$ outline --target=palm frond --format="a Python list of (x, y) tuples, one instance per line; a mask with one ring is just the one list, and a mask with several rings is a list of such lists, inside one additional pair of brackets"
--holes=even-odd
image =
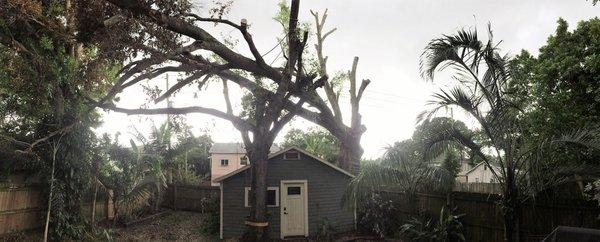
[(145, 178), (130, 191), (122, 196), (121, 200), (117, 201), (118, 210), (122, 213), (126, 215), (131, 215), (148, 205), (153, 193), (154, 189), (154, 180), (150, 178)]
[(375, 192), (388, 191), (396, 191), (414, 194), (418, 191), (425, 190), (450, 190), (453, 184), (454, 178), (448, 171), (441, 167), (428, 163), (413, 161), (407, 162), (395, 162), (394, 165), (376, 164), (366, 164), (361, 168), (361, 172), (349, 183), (342, 199), (342, 205), (346, 207), (352, 207), (359, 204)]
[[(421, 56), (420, 66), (422, 77), (432, 80), (437, 70), (442, 70), (451, 67), (455, 68), (458, 70), (465, 68), (472, 68), (477, 65), (478, 59), (472, 57), (476, 56), (481, 51), (482, 45), (477, 36), (477, 31), (460, 30), (456, 35), (445, 35), (441, 38), (434, 39), (426, 46), (425, 50)], [(463, 70), (466, 71), (473, 71), (471, 70)]]
[(417, 117), (417, 121), (422, 122), (429, 119), (438, 112), (443, 109), (450, 109), (448, 108), (456, 107), (465, 112), (471, 114), (474, 118), (479, 119), (481, 114), (480, 107), (481, 103), (480, 99), (474, 97), (468, 94), (463, 88), (455, 87), (448, 91), (442, 90), (432, 96), (432, 100), (428, 101), (427, 105), (433, 106), (432, 110), (427, 110), (421, 113)]
[(596, 127), (590, 127), (588, 128), (583, 128), (574, 130), (565, 134), (561, 137), (557, 139), (553, 140), (553, 143), (562, 143), (571, 144), (584, 147), (593, 149), (600, 150), (600, 128)]

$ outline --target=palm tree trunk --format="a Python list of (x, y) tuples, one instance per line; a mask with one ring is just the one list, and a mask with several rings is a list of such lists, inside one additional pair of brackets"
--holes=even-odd
[(508, 168), (506, 175), (506, 182), (503, 200), (504, 226), (504, 233), (505, 241), (510, 242), (519, 241), (519, 234), (518, 227), (520, 211), (520, 206), (518, 200), (518, 193), (515, 181), (515, 174), (513, 169)]
[(155, 213), (157, 213), (159, 211), (160, 197), (161, 193), (160, 195), (160, 185), (157, 181), (155, 184), (156, 188), (156, 194), (154, 208)]

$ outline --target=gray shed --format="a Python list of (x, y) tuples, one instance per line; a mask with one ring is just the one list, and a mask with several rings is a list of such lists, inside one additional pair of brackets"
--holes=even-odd
[[(327, 220), (334, 226), (337, 232), (351, 231), (355, 226), (355, 213), (341, 206), (341, 199), (346, 187), (353, 175), (338, 167), (299, 148), (287, 148), (269, 156), (267, 184), (268, 188), (268, 194), (267, 198), (269, 230), (270, 237), (275, 238), (295, 237), (299, 236), (306, 237), (319, 233), (321, 223)], [(220, 183), (221, 204), (220, 219), (220, 238), (226, 238), (240, 237), (244, 232), (246, 218), (249, 214), (248, 195), (251, 191), (250, 186), (250, 167), (247, 166), (214, 180)]]

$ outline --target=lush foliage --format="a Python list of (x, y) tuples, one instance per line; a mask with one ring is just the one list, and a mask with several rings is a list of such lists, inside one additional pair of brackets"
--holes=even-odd
[(339, 142), (336, 137), (330, 134), (328, 131), (321, 128), (311, 128), (306, 131), (301, 129), (293, 128), (284, 136), (284, 140), (281, 146), (285, 148), (290, 147), (297, 147), (305, 150), (335, 164), (337, 160), (339, 152)]
[(391, 199), (383, 197), (381, 194), (373, 192), (368, 194), (368, 197), (362, 200), (357, 206), (357, 224), (360, 231), (367, 234), (372, 234), (381, 238), (394, 235), (400, 223), (398, 215), (400, 214), (396, 203)]
[[(525, 51), (515, 58), (514, 64), (517, 68), (515, 75), (519, 76), (512, 84), (511, 90), (521, 103), (526, 111), (520, 121), (527, 124), (525, 135), (531, 140), (537, 139), (536, 143), (545, 137), (556, 137), (570, 131), (574, 128), (583, 128), (597, 126), (600, 122), (600, 61), (600, 56), (596, 53), (600, 52), (600, 19), (596, 18), (580, 22), (573, 31), (568, 31), (568, 23), (560, 18), (555, 34), (549, 37), (546, 45), (541, 47), (539, 55), (535, 57)], [(597, 164), (600, 159), (598, 152), (564, 152), (559, 157), (566, 161), (579, 161), (590, 164)]]
[(387, 190), (406, 193), (409, 197), (413, 197), (417, 192), (424, 191), (449, 191), (452, 187), (454, 183), (454, 178), (453, 174), (442, 166), (436, 164), (432, 162), (426, 162), (414, 156), (421, 150), (403, 145), (412, 141), (407, 141), (388, 148), (382, 159), (379, 163), (362, 163), (361, 172), (350, 182), (343, 197), (343, 203), (347, 206), (352, 206), (366, 202), (378, 191)]
[(335, 222), (328, 219), (329, 218), (325, 218), (320, 221), (319, 226), (319, 231), (317, 235), (317, 240), (320, 241), (332, 241), (334, 237), (338, 232), (336, 228)]
[(203, 215), (200, 230), (205, 234), (215, 235), (219, 233), (220, 223), (220, 202), (219, 197), (215, 196), (206, 197), (201, 200), (201, 206)]
[(452, 142), (435, 140), (438, 138), (437, 134), (443, 131), (452, 129), (457, 130), (471, 137), (475, 137), (477, 133), (468, 129), (464, 123), (448, 117), (437, 117), (430, 120), (428, 120), (417, 126), (411, 138), (395, 143), (387, 149), (385, 160), (392, 161), (414, 161), (429, 162), (439, 164), (454, 176), (458, 174), (460, 166), (463, 162), (467, 162), (472, 165), (477, 164), (481, 159), (472, 154), (469, 154), (465, 148)]
[(445, 207), (443, 207), (440, 212), (440, 216), (436, 219), (425, 216), (418, 218), (412, 218), (405, 224), (400, 227), (400, 233), (408, 238), (412, 241), (427, 242), (439, 241), (448, 242), (465, 241), (465, 238), (463, 234), (463, 226), (459, 219), (465, 214), (454, 215), (452, 210), (450, 211)]
[[(77, 239), (90, 235), (87, 222), (81, 217), (80, 206), (85, 194), (95, 182), (93, 164), (97, 155), (96, 138), (91, 128), (98, 124), (98, 116), (87, 102), (87, 98), (97, 98), (104, 95), (116, 68), (114, 60), (108, 60), (99, 46), (103, 44), (102, 39), (93, 40), (76, 38), (73, 33), (88, 21), (76, 17), (82, 5), (72, 4), (70, 10), (65, 2), (57, 0), (43, 1), (3, 1), (0, 6), (0, 60), (3, 64), (0, 68), (0, 113), (2, 121), (0, 125), (0, 134), (3, 139), (3, 158), (20, 162), (8, 168), (11, 173), (23, 173), (40, 178), (46, 184), (50, 202), (50, 239), (59, 240), (69, 237)], [(120, 48), (113, 48), (112, 53), (122, 53)]]
[[(422, 57), (422, 75), (432, 81), (439, 72), (450, 71), (456, 81), (447, 81), (452, 85), (448, 90), (442, 89), (435, 93), (430, 104), (432, 108), (422, 113), (420, 119), (427, 120), (440, 111), (454, 108), (463, 111), (476, 121), (482, 134), (478, 140), (456, 129), (446, 129), (436, 133), (437, 137), (432, 145), (441, 142), (452, 142), (463, 146), (482, 159), (485, 165), (492, 171), (493, 177), (503, 185), (503, 213), (505, 221), (505, 240), (512, 241), (515, 235), (514, 229), (518, 221), (520, 205), (523, 201), (535, 196), (541, 191), (549, 189), (567, 181), (577, 170), (570, 166), (568, 170), (558, 169), (567, 165), (559, 157), (561, 153), (571, 152), (583, 155), (589, 151), (587, 147), (597, 147), (600, 139), (599, 129), (570, 127), (570, 131), (552, 136), (528, 136), (528, 126), (519, 119), (528, 111), (521, 99), (511, 91), (512, 83), (523, 77), (508, 56), (501, 55), (490, 29), (487, 42), (480, 40), (477, 32), (461, 30), (456, 35), (447, 35), (429, 42)], [(492, 163), (499, 164), (500, 172), (493, 172)], [(493, 159), (486, 154), (484, 148), (490, 149)], [(580, 172), (587, 169), (581, 168)]]
[(118, 135), (112, 140), (105, 135), (102, 147), (107, 156), (103, 171), (103, 179), (107, 187), (115, 191), (114, 201), (117, 206), (116, 211), (122, 221), (132, 220), (140, 215), (151, 211), (151, 206), (154, 213), (158, 210), (161, 203), (163, 192), (168, 183), (176, 182), (181, 183), (190, 183), (199, 184), (205, 177), (204, 170), (197, 174), (195, 169), (188, 169), (197, 162), (203, 166), (207, 166), (207, 153), (212, 143), (210, 136), (205, 134), (198, 137), (194, 136), (186, 125), (181, 129), (176, 125), (171, 125), (169, 121), (158, 126), (154, 126), (149, 138), (138, 133), (137, 138), (140, 146), (130, 139), (130, 148), (122, 147), (119, 143)]

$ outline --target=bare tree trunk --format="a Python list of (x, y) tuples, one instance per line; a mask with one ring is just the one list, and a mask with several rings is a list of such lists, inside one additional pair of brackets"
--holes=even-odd
[[(328, 111), (333, 115), (333, 119), (322, 119), (317, 123), (330, 131), (340, 142), (340, 152), (338, 155), (338, 161), (341, 168), (354, 174), (358, 174), (360, 170), (360, 159), (364, 151), (360, 144), (362, 134), (366, 131), (366, 127), (362, 123), (362, 118), (360, 114), (360, 101), (365, 90), (371, 81), (367, 79), (362, 80), (359, 85), (356, 75), (358, 62), (358, 57), (355, 57), (349, 75), (350, 86), (349, 91), (351, 110), (351, 123), (349, 127), (344, 124), (342, 114), (339, 103), (339, 94), (333, 84), (328, 82), (324, 86), (325, 91), (329, 106), (325, 105), (319, 105), (319, 109), (331, 109), (329, 110), (321, 110), (321, 112)], [(336, 27), (326, 32), (324, 28), (327, 17), (327, 9), (320, 18), (317, 12), (311, 12), (315, 20), (317, 40), (315, 47), (319, 64), (320, 75), (327, 76), (327, 61), (328, 57), (323, 54), (324, 41), (329, 35), (337, 30)]]
[(255, 147), (250, 149), (248, 152), (249, 158), (251, 162), (251, 186), (253, 189), (249, 195), (251, 209), (249, 219), (246, 223), (247, 229), (243, 237), (243, 241), (265, 241), (269, 240), (268, 229), (268, 223), (266, 214), (267, 210), (266, 203), (267, 183), (267, 163), (270, 146), (270, 142), (269, 144), (255, 140), (254, 143)]
[(338, 158), (340, 165), (344, 170), (348, 171), (353, 174), (358, 174), (360, 171), (360, 160), (364, 152), (360, 144), (360, 137), (346, 136), (345, 138), (339, 139), (340, 143), (340, 152)]

